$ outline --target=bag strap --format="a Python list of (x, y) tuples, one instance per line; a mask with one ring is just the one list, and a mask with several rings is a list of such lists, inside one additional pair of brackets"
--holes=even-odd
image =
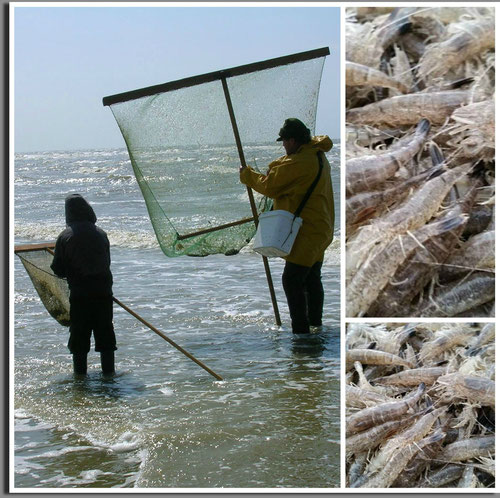
[(319, 163), (319, 169), (318, 173), (316, 177), (310, 186), (301, 202), (298, 207), (294, 213), (294, 217), (299, 217), (301, 212), (305, 205), (307, 201), (311, 195), (319, 180), (321, 175), (323, 166), (322, 153), (318, 150), (317, 155)]

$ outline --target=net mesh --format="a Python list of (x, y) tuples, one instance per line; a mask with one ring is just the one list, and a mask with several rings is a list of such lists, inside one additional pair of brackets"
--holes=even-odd
[[(245, 185), (240, 184), (238, 171), (240, 162), (222, 83), (216, 80), (110, 105), (125, 140), (135, 175), (144, 198), (159, 245), (167, 256), (205, 256), (211, 254), (235, 254), (251, 240), (256, 230), (253, 220), (204, 234), (192, 235), (202, 230), (252, 218), (252, 213)], [(275, 142), (279, 128), (287, 117), (298, 117), (314, 132), (319, 87), (325, 57), (317, 58), (227, 78), (227, 84), (244, 152)], [(265, 170), (271, 158), (262, 153), (250, 165), (261, 171)], [(256, 200), (258, 214), (269, 209), (272, 205), (269, 199), (258, 196)]]
[(16, 252), (27, 272), (42, 302), (52, 317), (58, 321), (62, 326), (70, 326), (70, 317), (69, 288), (66, 280), (60, 278), (55, 275), (50, 268), (54, 256), (46, 250), (32, 250), (28, 251)]

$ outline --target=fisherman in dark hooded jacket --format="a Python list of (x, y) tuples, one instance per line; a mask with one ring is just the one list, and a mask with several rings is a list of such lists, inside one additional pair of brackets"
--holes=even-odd
[(90, 350), (90, 342), (92, 331), (94, 332), (95, 350), (101, 354), (101, 366), (104, 374), (114, 373), (114, 352), (117, 348), (113, 325), (112, 276), (110, 269), (110, 245), (106, 233), (95, 225), (97, 218), (90, 204), (80, 194), (69, 194), (65, 200), (65, 212), (67, 228), (60, 234), (56, 242), (54, 258), (51, 267), (55, 274), (62, 278), (67, 278), (70, 291), (70, 335), (68, 347), (73, 356), (74, 373), (84, 375), (87, 371), (87, 355)]

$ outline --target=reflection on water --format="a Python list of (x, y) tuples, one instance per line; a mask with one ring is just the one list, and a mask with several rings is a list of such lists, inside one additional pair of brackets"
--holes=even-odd
[(292, 352), (296, 357), (305, 356), (311, 358), (320, 358), (325, 349), (329, 339), (329, 335), (333, 333), (338, 337), (339, 329), (327, 329), (322, 327), (320, 330), (314, 331), (308, 334), (292, 334)]
[(128, 372), (117, 372), (112, 375), (103, 375), (97, 369), (84, 376), (71, 374), (54, 383), (50, 390), (51, 394), (59, 396), (63, 395), (77, 399), (84, 397), (97, 398), (116, 398), (140, 396), (146, 392), (146, 386), (137, 379), (132, 378)]

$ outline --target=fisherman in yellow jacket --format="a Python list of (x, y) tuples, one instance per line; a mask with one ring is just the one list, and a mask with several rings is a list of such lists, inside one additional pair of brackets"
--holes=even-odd
[(294, 212), (299, 205), (318, 173), (319, 163), (317, 153), (321, 151), (323, 166), (321, 176), (309, 199), (301, 212), (302, 224), (290, 254), (284, 258), (286, 262), (282, 278), (283, 287), (286, 295), (292, 323), (292, 332), (296, 334), (310, 333), (310, 326), (318, 327), (322, 325), (324, 293), (321, 277), (321, 269), (325, 251), (332, 241), (334, 225), (334, 205), (330, 166), (324, 154), (332, 148), (332, 141), (327, 135), (311, 137), (310, 130), (297, 118), (288, 118), (279, 132), (278, 141), (282, 141), (286, 154), (270, 163), (267, 175), (260, 174), (248, 167), (240, 167), (240, 178), (241, 182), (268, 197), (274, 199), (274, 209)]

